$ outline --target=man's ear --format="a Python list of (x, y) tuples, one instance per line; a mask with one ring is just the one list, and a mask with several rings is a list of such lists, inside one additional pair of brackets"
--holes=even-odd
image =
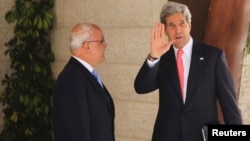
[(88, 42), (86, 42), (83, 44), (83, 48), (88, 50), (89, 49), (90, 49)]

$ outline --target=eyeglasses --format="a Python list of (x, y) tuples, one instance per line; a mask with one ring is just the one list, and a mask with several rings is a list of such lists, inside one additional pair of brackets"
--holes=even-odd
[(102, 44), (106, 43), (106, 42), (104, 38), (100, 41), (87, 41), (83, 42), (83, 44), (87, 42), (98, 42)]

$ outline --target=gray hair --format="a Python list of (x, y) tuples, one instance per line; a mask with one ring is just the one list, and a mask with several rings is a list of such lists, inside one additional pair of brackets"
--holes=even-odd
[(85, 23), (81, 23), (77, 26), (79, 26), (79, 30), (75, 31), (71, 31), (69, 39), (70, 41), (70, 49), (76, 49), (80, 47), (82, 47), (80, 46), (90, 38), (92, 34), (92, 30), (93, 26), (92, 24)]
[(166, 17), (170, 16), (171, 15), (176, 13), (180, 13), (184, 14), (185, 17), (187, 22), (190, 23), (191, 23), (191, 14), (189, 9), (188, 6), (180, 3), (174, 2), (169, 2), (163, 6), (161, 10), (160, 17), (161, 24), (162, 22), (165, 26), (166, 24)]

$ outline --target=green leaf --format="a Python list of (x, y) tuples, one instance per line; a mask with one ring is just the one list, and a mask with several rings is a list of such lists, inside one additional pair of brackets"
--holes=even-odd
[(8, 11), (5, 16), (5, 18), (8, 23), (12, 23), (17, 19), (17, 15), (15, 10), (11, 11)]
[(4, 53), (10, 57), (10, 74), (6, 74), (2, 82), (4, 90), (0, 96), (0, 102), (5, 106), (3, 110), (5, 116), (4, 121), (4, 125), (1, 134), (1, 141), (13, 141), (17, 140), (26, 141), (53, 141), (52, 130), (52, 126), (51, 122), (52, 118), (51, 112), (52, 108), (53, 94), (52, 94), (55, 81), (52, 77), (52, 70), (50, 64), (55, 60), (52, 60), (53, 54), (51, 47), (49, 31), (52, 30), (54, 17), (52, 12), (54, 4), (54, 0), (15, 0), (13, 3), (13, 8), (5, 14), (5, 20), (9, 23), (13, 23), (13, 29), (14, 35), (8, 42), (4, 44), (7, 48)]

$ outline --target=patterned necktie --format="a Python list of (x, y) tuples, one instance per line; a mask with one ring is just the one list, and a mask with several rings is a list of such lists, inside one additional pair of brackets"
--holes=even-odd
[(93, 69), (92, 74), (96, 79), (101, 86), (103, 87), (102, 82), (100, 77), (95, 69)]
[(181, 88), (181, 92), (183, 99), (184, 97), (184, 69), (182, 57), (183, 53), (184, 53), (183, 50), (179, 49), (177, 53), (177, 64), (179, 79)]

